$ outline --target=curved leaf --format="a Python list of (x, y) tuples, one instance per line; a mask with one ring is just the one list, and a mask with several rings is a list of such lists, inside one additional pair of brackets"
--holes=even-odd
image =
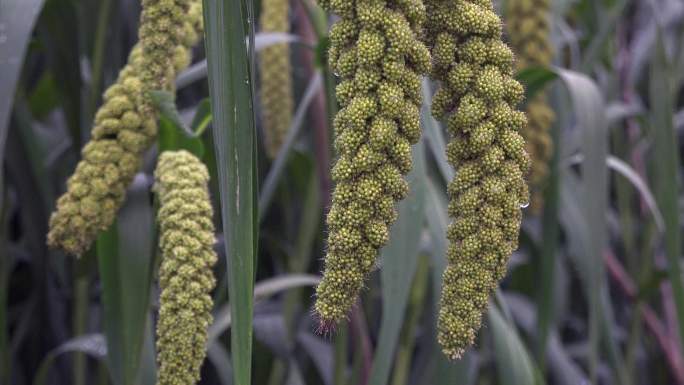
[(374, 385), (383, 385), (387, 384), (400, 331), (402, 327), (412, 281), (416, 271), (421, 236), (424, 222), (426, 196), (425, 180), (424, 142), (420, 141), (414, 148), (413, 156), (414, 162), (414, 168), (407, 178), (411, 190), (409, 195), (404, 201), (400, 202), (398, 207), (399, 215), (391, 230), (390, 241), (381, 251), (382, 264), (381, 277), (382, 293), (383, 297), (382, 318), (377, 348), (375, 354), (369, 384)]
[(231, 356), (234, 364), (233, 379), (236, 384), (250, 384), (252, 375), (253, 297), (258, 234), (257, 185), (257, 164), (255, 118), (253, 108), (253, 64), (254, 52), (247, 47), (246, 39), (252, 40), (254, 21), (251, 0), (204, 0), (203, 4), (209, 87), (214, 124), (212, 128), (219, 179), (222, 226), (227, 267), (227, 273), (233, 325), (231, 329)]
[[(297, 274), (268, 279), (258, 283), (254, 289), (254, 301), (262, 300), (285, 290), (300, 287), (317, 285), (320, 281), (320, 277), (311, 275)], [(225, 305), (217, 311), (213, 324), (210, 326), (209, 331), (208, 345), (211, 346), (221, 334), (225, 332), (231, 325), (232, 321), (230, 305)]]
[(127, 200), (120, 212), (118, 220), (98, 238), (97, 245), (98, 264), (102, 286), (102, 299), (105, 318), (104, 327), (109, 351), (107, 358), (112, 379), (115, 384), (132, 385), (138, 381), (140, 360), (147, 323), (154, 262), (153, 251), (154, 228), (153, 215), (149, 193), (149, 183), (143, 174), (137, 175), (129, 192)]
[(55, 360), (60, 356), (67, 353), (72, 353), (79, 352), (84, 353), (98, 360), (103, 360), (107, 354), (107, 346), (103, 334), (90, 334), (77, 337), (64, 343), (57, 348), (51, 351), (42, 361), (37, 371), (33, 381), (33, 385), (42, 385), (46, 383), (50, 370)]
[(509, 324), (494, 305), (490, 304), (488, 314), (489, 326), (492, 332), (492, 338), (494, 346), (494, 352), (496, 359), (498, 383), (502, 385), (540, 385), (544, 383), (540, 377), (539, 373), (522, 342), (514, 326)]

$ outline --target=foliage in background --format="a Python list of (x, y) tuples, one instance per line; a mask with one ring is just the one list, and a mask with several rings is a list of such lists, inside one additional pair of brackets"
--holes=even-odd
[[(115, 223), (79, 261), (45, 247), (48, 219), (79, 159), (104, 89), (114, 82), (136, 40), (140, 6), (137, 0), (5, 0), (0, 7), (0, 150), (4, 164), (0, 188), (0, 384), (153, 384), (156, 379), (154, 328), (159, 301), (156, 202), (151, 190), (153, 168), (160, 150), (187, 149), (207, 165), (217, 230), (213, 324), (210, 328), (201, 384), (543, 384), (684, 384), (684, 356), (680, 337), (684, 330), (684, 290), (681, 273), (681, 133), (684, 128), (684, 103), (681, 99), (684, 68), (684, 6), (679, 0), (553, 0), (550, 5), (551, 38), (556, 56), (551, 67), (522, 69), (516, 76), (525, 86), (528, 101), (544, 89), (557, 119), (551, 130), (555, 152), (550, 163), (541, 215), (524, 215), (519, 250), (510, 258), (509, 273), (494, 296), (477, 342), (459, 362), (446, 362), (436, 344), (436, 313), (447, 246), (447, 184), (457, 172), (447, 164), (445, 126), (428, 112), (435, 84), (423, 82), (422, 138), (414, 147), (414, 172), (408, 177), (410, 190), (380, 258), (381, 272), (373, 273), (347, 321), (329, 336), (315, 335), (316, 321), (311, 316), (313, 288), (322, 269), (327, 229), (324, 219), (330, 204), (331, 123), (337, 107), (332, 91), (339, 79), (324, 66), (329, 22), (319, 6), (308, 0), (292, 0), (287, 18), (291, 33), (250, 32), (260, 14), (260, 1), (205, 1), (206, 45), (194, 50), (194, 64), (178, 76), (176, 98), (157, 94), (160, 134), (130, 186)], [(281, 148), (272, 161), (263, 154), (263, 112), (254, 98), (262, 90), (254, 74), (256, 50), (288, 42), (292, 67), (293, 116)], [(506, 10), (511, 0), (500, 0), (497, 9)]]

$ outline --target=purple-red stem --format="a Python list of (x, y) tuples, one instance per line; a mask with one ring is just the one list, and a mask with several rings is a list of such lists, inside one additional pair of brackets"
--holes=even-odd
[[(622, 100), (629, 106), (635, 99), (635, 92), (633, 87), (629, 82), (629, 74), (632, 61), (632, 55), (630, 43), (630, 39), (625, 28), (621, 28), (618, 36), (619, 40), (620, 50), (618, 56), (619, 76), (622, 87)], [(670, 283), (665, 281), (661, 286), (661, 294), (665, 319), (665, 327), (666, 327), (677, 357), (681, 360), (680, 349), (679, 347), (681, 342), (677, 325), (678, 325), (673, 295)], [(643, 154), (644, 148), (636, 145), (631, 155), (631, 162), (633, 167), (640, 177), (646, 180), (646, 168)], [(626, 126), (630, 145), (638, 141), (641, 133), (641, 131), (638, 121), (632, 117), (626, 118)], [(648, 215), (649, 208), (643, 196), (639, 195), (640, 209), (640, 215), (643, 217)], [(667, 263), (663, 255), (656, 255), (655, 260), (656, 265), (665, 266)]]
[[(669, 333), (666, 328), (651, 307), (646, 304), (641, 304), (640, 309), (646, 325), (649, 331), (653, 334), (665, 356), (673, 376), (679, 385), (684, 385), (684, 364), (680, 355), (678, 345), (673, 335)], [(638, 302), (637, 291), (636, 287), (632, 280), (619, 261), (609, 250), (604, 253), (604, 262), (610, 275), (624, 294), (633, 302)]]
[(353, 307), (350, 322), (353, 342), (359, 344), (358, 348), (362, 355), (362, 367), (359, 385), (364, 385), (368, 384), (371, 370), (372, 358), (372, 350), (369, 336), (365, 320), (365, 316), (363, 310), (360, 298), (357, 302), (356, 306)]
[[(320, 192), (324, 209), (326, 213), (330, 205), (332, 184), (330, 173), (330, 143), (328, 133), (329, 132), (326, 108), (324, 88), (322, 86), (317, 92), (309, 109), (309, 116), (313, 131), (314, 147), (314, 154), (316, 161)], [(304, 42), (313, 46), (317, 45), (317, 39), (312, 25), (304, 5), (299, 0), (294, 3), (295, 18), (299, 21), (295, 25), (295, 32), (301, 37)], [(306, 49), (301, 51), (301, 58), (307, 77), (311, 79), (315, 72), (313, 51)]]

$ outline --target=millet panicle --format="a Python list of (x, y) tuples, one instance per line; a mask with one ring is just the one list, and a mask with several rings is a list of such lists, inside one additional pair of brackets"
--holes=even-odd
[(70, 254), (79, 256), (89, 248), (99, 232), (107, 228), (113, 221), (124, 199), (126, 189), (141, 165), (143, 154), (155, 140), (157, 129), (155, 112), (148, 92), (159, 89), (172, 90), (175, 74), (190, 64), (191, 48), (200, 38), (202, 23), (201, 0), (144, 0), (139, 36), (140, 40), (130, 54), (127, 65), (122, 69), (116, 82), (105, 91), (103, 104), (97, 112), (90, 141), (82, 148), (82, 158), (67, 183), (67, 191), (57, 200), (57, 207), (50, 219), (50, 229), (47, 240), (51, 247), (60, 248)]
[(328, 245), (323, 278), (316, 291), (315, 310), (320, 319), (322, 330), (345, 318), (363, 286), (365, 276), (374, 268), (378, 251), (389, 239), (389, 227), (396, 217), (395, 203), (407, 195), (408, 187), (403, 177), (412, 167), (411, 146), (420, 138), (419, 109), (421, 102), (421, 75), (429, 72), (430, 60), (428, 49), (419, 39), (425, 19), (425, 10), (422, 0), (405, 0), (389, 2), (382, 0), (322, 0), (320, 5), (342, 18), (331, 28), (328, 58), (331, 69), (341, 79), (336, 89), (336, 95), (341, 108), (334, 120), (335, 144), (339, 157), (332, 171), (332, 176), (336, 184), (327, 221), (329, 230)]
[(433, 99), (432, 110), (434, 117), (446, 119), (451, 140), (447, 148), (447, 159), (457, 172), (447, 189), (450, 199), (448, 212), (453, 221), (448, 228), (449, 245), (438, 319), (438, 339), (446, 356), (452, 359), (460, 357), (468, 346), (473, 343), (491, 292), (505, 274), (508, 258), (517, 247), (522, 205), (527, 205), (529, 193), (524, 177), (529, 167), (530, 160), (525, 150), (525, 143), (520, 133), (526, 123), (525, 114), (514, 109), (524, 96), (523, 88), (513, 77), (513, 52), (501, 41), (502, 27), (500, 18), (494, 11), (491, 0), (427, 0), (427, 39), (433, 59), (432, 75), (441, 85)]
[[(288, 129), (291, 123), (294, 103), (293, 98), (290, 52), (288, 43), (279, 43), (264, 48), (259, 54), (260, 58), (259, 64), (261, 85), (260, 96), (263, 121), (263, 129), (266, 153), (271, 159), (275, 158), (286, 137)], [(263, 0), (260, 18), (261, 32), (284, 33), (289, 32), (289, 0)]]
[[(546, 67), (552, 64), (554, 52), (550, 36), (550, 0), (507, 0), (507, 30), (512, 47), (517, 54), (517, 68), (522, 69), (534, 66)], [(553, 153), (553, 146), (550, 129), (556, 116), (548, 103), (546, 91), (541, 91), (527, 102), (526, 109), (528, 120), (528, 126), (522, 132), (527, 144), (527, 150), (532, 160), (532, 166), (530, 172), (531, 198), (531, 210), (535, 213), (539, 212), (543, 204), (543, 184), (548, 174), (548, 164)]]
[(160, 229), (160, 246), (162, 258), (159, 274), (159, 284), (161, 290), (159, 316), (157, 327), (157, 347), (159, 367), (157, 385), (193, 385), (199, 380), (201, 365), (205, 357), (208, 328), (212, 321), (213, 302), (210, 293), (215, 284), (212, 268), (218, 259), (212, 247), (215, 241), (212, 219), (213, 212), (208, 192), (209, 173), (203, 163), (189, 152), (182, 150), (175, 152), (168, 151), (161, 154), (155, 173), (155, 190), (158, 194), (160, 206), (158, 214)]

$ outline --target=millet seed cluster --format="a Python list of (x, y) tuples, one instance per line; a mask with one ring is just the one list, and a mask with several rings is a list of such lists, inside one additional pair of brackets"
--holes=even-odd
[[(550, 40), (550, 0), (508, 0), (507, 5), (507, 31), (513, 48), (517, 54), (517, 68), (522, 69), (534, 66), (548, 67), (552, 62), (554, 53), (552, 44)], [(553, 146), (550, 129), (555, 119), (555, 114), (548, 104), (546, 92), (542, 91), (527, 102), (526, 109), (528, 124), (523, 132), (527, 145), (527, 150), (532, 160), (532, 165), (530, 173), (531, 195), (531, 206), (532, 212), (538, 213), (543, 205), (543, 184), (548, 174), (548, 164), (553, 152)]]
[[(395, 204), (409, 192), (404, 176), (412, 168), (411, 146), (420, 138), (421, 77), (428, 72), (441, 85), (433, 100), (432, 114), (446, 121), (451, 138), (446, 155), (458, 173), (448, 187), (450, 216), (454, 219), (448, 230), (449, 245), (438, 324), (438, 338), (446, 356), (457, 359), (474, 340), (491, 292), (505, 273), (508, 258), (516, 248), (523, 206), (527, 204), (529, 194), (524, 178), (530, 164), (521, 132), (526, 128), (526, 115), (514, 108), (524, 97), (523, 87), (513, 79), (513, 53), (501, 40), (502, 26), (490, 0), (414, 0), (321, 0), (322, 6), (341, 17), (330, 32), (329, 66), (341, 80), (335, 91), (341, 108), (334, 120), (335, 144), (339, 157), (331, 173), (336, 185), (328, 218), (329, 237), (324, 276), (317, 289), (315, 308), (324, 329), (345, 318), (375, 263), (378, 250), (388, 241), (390, 224), (396, 219)], [(148, 95), (152, 90), (171, 90), (176, 73), (189, 64), (189, 51), (201, 30), (201, 3), (197, 0), (144, 0), (139, 42), (116, 83), (106, 91), (104, 105), (97, 114), (92, 139), (83, 150), (83, 157), (51, 219), (48, 243), (78, 256), (88, 249), (98, 232), (111, 225), (129, 184), (156, 135), (156, 113)], [(196, 383), (204, 356), (212, 305), (209, 294), (215, 284), (211, 270), (215, 261), (212, 210), (207, 191), (208, 173), (202, 162), (186, 151), (161, 153), (155, 176), (159, 202), (160, 242), (163, 258), (160, 273), (161, 296), (157, 346), (159, 353), (159, 385), (182, 385)], [(265, 120), (291, 118), (291, 93), (289, 105), (271, 106)], [(268, 53), (262, 56), (262, 76), (268, 84), (269, 64), (287, 68), (282, 51), (270, 64)], [(275, 0), (279, 16), (286, 15), (287, 1)], [(261, 90), (285, 95), (292, 90), (289, 83), (278, 91)], [(287, 28), (280, 18), (273, 29)]]
[(155, 189), (159, 197), (158, 221), (160, 226), (160, 245), (162, 260), (159, 273), (160, 297), (159, 317), (157, 327), (157, 347), (159, 367), (157, 385), (191, 385), (199, 381), (201, 365), (205, 357), (208, 328), (212, 321), (213, 302), (210, 293), (215, 284), (212, 268), (218, 259), (212, 247), (215, 241), (212, 218), (213, 212), (208, 192), (209, 173), (203, 163), (187, 151), (168, 152), (161, 153), (155, 173)]
[[(259, 61), (261, 87), (260, 94), (263, 124), (264, 144), (267, 154), (271, 159), (275, 158), (286, 137), (288, 129), (291, 123), (294, 104), (293, 100), (292, 79), (289, 47), (287, 43), (279, 43), (264, 48), (260, 53), (260, 63)], [(289, 0), (263, 0), (260, 18), (261, 31), (265, 33), (285, 33), (289, 31), (289, 21), (288, 16)]]
[(329, 229), (328, 249), (323, 279), (318, 287), (315, 308), (323, 328), (344, 318), (355, 300), (364, 283), (364, 278), (374, 267), (378, 249), (388, 241), (390, 224), (396, 219), (395, 202), (407, 195), (408, 187), (403, 177), (412, 167), (411, 146), (420, 138), (419, 109), (421, 102), (421, 75), (429, 70), (430, 60), (428, 50), (419, 39), (425, 19), (425, 8), (420, 0), (385, 1), (381, 0), (331, 0), (320, 3), (324, 8), (333, 12), (341, 18), (332, 28), (330, 34), (329, 65), (341, 80), (335, 91), (341, 108), (334, 120), (336, 150), (340, 156), (331, 173), (336, 185), (327, 222)]
[(448, 211), (453, 220), (448, 229), (449, 248), (447, 254), (448, 264), (443, 276), (441, 306), (438, 319), (438, 339), (446, 356), (457, 359), (473, 342), (490, 294), (504, 275), (508, 258), (517, 247), (522, 205), (526, 205), (529, 199), (527, 186), (524, 178), (530, 162), (521, 133), (526, 123), (525, 114), (514, 109), (524, 96), (523, 88), (513, 77), (513, 53), (501, 40), (502, 28), (501, 21), (493, 9), (491, 0), (431, 0), (426, 3), (428, 11), (428, 34), (433, 60), (432, 76), (441, 83), (432, 103), (433, 116), (447, 119), (447, 129), (452, 138), (447, 147), (448, 160), (456, 170), (456, 176), (447, 188), (450, 199)]
[(111, 225), (124, 199), (126, 189), (141, 166), (143, 154), (154, 141), (157, 131), (156, 115), (149, 96), (149, 90), (171, 90), (177, 72), (186, 67), (190, 61), (190, 49), (200, 38), (202, 21), (201, 0), (144, 0), (139, 42), (130, 53), (128, 64), (122, 69), (116, 82), (104, 93), (104, 103), (97, 112), (91, 138), (82, 151), (82, 159), (67, 184), (67, 192), (58, 200), (56, 210), (51, 216), (48, 243), (51, 247), (60, 248), (72, 255), (80, 256), (90, 247), (99, 232)]

